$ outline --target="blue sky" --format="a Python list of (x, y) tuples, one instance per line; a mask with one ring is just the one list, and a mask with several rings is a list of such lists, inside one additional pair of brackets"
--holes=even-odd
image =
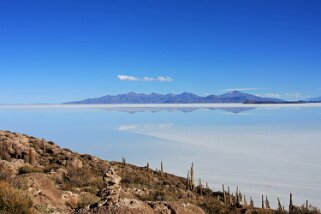
[(72, 1), (54, 0), (50, 1), (36, 0), (0, 0), (0, 103), (57, 103), (85, 98), (133, 91), (147, 93), (155, 92), (162, 93), (179, 93), (185, 91), (193, 92), (200, 95), (225, 93), (227, 89), (245, 89), (251, 93), (289, 99), (296, 99), (321, 96), (321, 1), (273, 0), (196, 0), (104, 0), (86, 1), (82, 0)]

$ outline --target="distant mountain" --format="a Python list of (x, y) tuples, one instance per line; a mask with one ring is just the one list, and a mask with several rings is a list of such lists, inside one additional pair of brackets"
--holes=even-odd
[(316, 97), (318, 98), (313, 98), (306, 100), (309, 102), (321, 102), (321, 97)]
[(132, 92), (131, 93), (115, 95), (109, 95), (101, 97), (95, 98), (86, 99), (81, 101), (75, 101), (64, 103), (67, 104), (153, 104), (186, 103), (281, 103), (286, 102), (279, 99), (264, 97), (260, 97), (253, 95), (237, 91), (233, 91), (220, 95), (211, 95), (204, 97), (196, 95), (192, 93), (187, 93), (187, 92), (179, 94), (168, 94), (164, 95), (155, 93), (147, 94), (140, 94)]

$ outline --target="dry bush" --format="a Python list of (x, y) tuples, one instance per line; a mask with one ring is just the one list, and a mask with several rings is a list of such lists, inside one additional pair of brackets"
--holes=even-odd
[(88, 206), (96, 203), (99, 202), (100, 198), (95, 195), (91, 193), (86, 192), (82, 192), (80, 196), (81, 197), (79, 202), (78, 203), (78, 208), (84, 208)]
[(16, 189), (8, 183), (4, 181), (0, 181), (0, 212), (2, 213), (23, 214), (28, 214), (32, 212), (30, 212), (30, 208), (32, 205), (32, 200), (31, 198), (25, 191)]
[(124, 184), (128, 186), (141, 187), (150, 187), (154, 185), (150, 182), (151, 179), (149, 175), (141, 174), (132, 173), (128, 173), (124, 175), (123, 175), (121, 180), (122, 184)]
[(24, 166), (23, 166), (18, 169), (18, 173), (21, 174), (36, 173), (43, 173), (43, 170), (39, 168), (34, 167), (30, 165), (26, 165)]
[(77, 168), (79, 169), (73, 168), (68, 168), (68, 171), (62, 188), (65, 190), (73, 190), (73, 188), (90, 187), (93, 189), (100, 189), (104, 187), (104, 183), (102, 177), (95, 176), (89, 168)]
[(10, 181), (11, 178), (14, 177), (15, 173), (12, 169), (7, 167), (3, 164), (0, 163), (0, 180), (6, 180)]
[(292, 213), (295, 214), (320, 214), (321, 212), (319, 211), (321, 210), (316, 207), (311, 205), (310, 205), (307, 209), (305, 205), (300, 206), (302, 207), (295, 207), (293, 211), (292, 209)]
[(275, 211), (268, 209), (258, 209), (257, 212), (259, 214), (271, 214), (275, 213)]
[(151, 192), (147, 195), (143, 195), (138, 198), (143, 201), (176, 201), (178, 200), (177, 196), (174, 192), (163, 190), (156, 190)]

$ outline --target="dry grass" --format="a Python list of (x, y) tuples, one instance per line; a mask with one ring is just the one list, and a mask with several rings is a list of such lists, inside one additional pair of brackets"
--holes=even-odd
[(37, 168), (33, 166), (29, 165), (24, 165), (26, 166), (23, 166), (18, 169), (18, 173), (20, 174), (35, 173), (43, 173), (43, 170), (39, 168)]
[(0, 181), (0, 213), (24, 214), (28, 214), (32, 212), (30, 212), (30, 208), (32, 205), (32, 200), (31, 198), (25, 191), (17, 189), (12, 186), (8, 183), (4, 181)]
[(82, 168), (78, 169), (74, 168), (68, 168), (68, 172), (65, 180), (62, 185), (62, 189), (67, 190), (74, 191), (74, 188), (86, 188), (91, 189), (90, 192), (96, 192), (104, 187), (104, 183), (102, 178), (103, 177), (93, 173), (90, 169), (91, 168)]
[(86, 192), (84, 192), (80, 194), (81, 199), (80, 197), (80, 202), (78, 204), (78, 208), (84, 208), (88, 206), (96, 203), (99, 202), (100, 198), (95, 195), (91, 193)]

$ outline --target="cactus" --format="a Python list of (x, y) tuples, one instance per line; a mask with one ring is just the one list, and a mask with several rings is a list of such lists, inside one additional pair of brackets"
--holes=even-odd
[(206, 189), (209, 189), (208, 183), (206, 181)]
[(199, 177), (199, 188), (200, 194), (202, 197), (203, 191), (203, 189), (201, 180)]
[(281, 203), (279, 199), (280, 198), (277, 198), (278, 202), (278, 210), (281, 211), (283, 210), (282, 207)]
[(229, 204), (232, 205), (234, 204), (233, 201), (232, 197), (233, 196), (229, 195)]
[(223, 197), (223, 201), (226, 206), (226, 194), (224, 186), (224, 184), (222, 184)]
[(160, 172), (161, 174), (162, 179), (164, 175), (163, 163), (161, 160), (161, 170)]
[(237, 185), (236, 194), (236, 204), (239, 205), (240, 203), (239, 192), (238, 187)]
[(265, 205), (267, 209), (270, 209), (271, 208), (270, 205), (269, 201), (267, 196), (266, 195)]
[(265, 209), (264, 204), (264, 195), (262, 193), (262, 209)]
[(186, 185), (188, 190), (190, 190), (191, 186), (190, 188), (190, 172), (188, 169), (187, 176), (187, 181)]
[(290, 198), (289, 209), (289, 213), (292, 213), (292, 211), (294, 207), (293, 206), (292, 193), (290, 193)]
[(192, 163), (190, 171), (191, 175), (190, 174), (191, 180), (191, 190), (194, 191), (194, 186), (195, 188), (194, 183), (194, 164)]
[(306, 202), (306, 209), (309, 209), (309, 204), (307, 199)]
[(243, 203), (246, 207), (247, 203), (246, 196), (244, 194), (243, 199)]
[(29, 164), (33, 165), (35, 162), (35, 153), (34, 149), (29, 149)]
[(147, 161), (146, 169), (148, 173), (149, 171), (149, 163)]
[(250, 199), (250, 205), (253, 209), (254, 207), (254, 202), (251, 196)]
[(122, 165), (125, 166), (126, 166), (126, 160), (123, 156), (122, 158)]

